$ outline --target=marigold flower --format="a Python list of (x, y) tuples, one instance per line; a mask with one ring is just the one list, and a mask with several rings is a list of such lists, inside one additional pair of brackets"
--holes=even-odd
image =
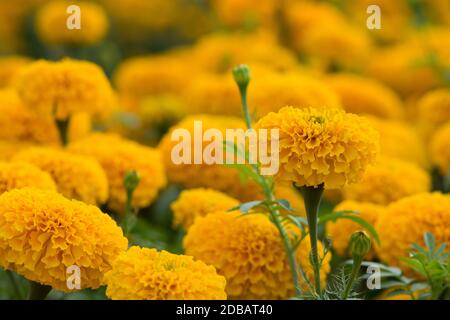
[(391, 89), (383, 84), (371, 79), (349, 74), (338, 74), (327, 77), (326, 81), (339, 96), (342, 102), (344, 109), (348, 112), (359, 114), (370, 114), (384, 118), (395, 119), (399, 119), (404, 117), (405, 111), (399, 96)]
[(276, 112), (282, 107), (287, 105), (300, 108), (309, 107), (321, 108), (322, 107), (340, 107), (341, 105), (339, 98), (330, 87), (321, 81), (314, 78), (296, 73), (286, 73), (284, 74), (270, 74), (257, 78), (249, 88), (248, 97), (250, 106), (255, 109), (257, 116), (261, 117), (271, 112)]
[(375, 165), (368, 167), (360, 183), (346, 186), (343, 191), (345, 199), (369, 202), (384, 205), (388, 204), (401, 198), (415, 194), (429, 191), (431, 184), (430, 178), (427, 172), (415, 164), (410, 162), (387, 157), (380, 157)]
[(190, 74), (192, 67), (183, 60), (176, 56), (154, 56), (130, 58), (122, 63), (118, 68), (114, 75), (114, 82), (117, 87), (119, 92), (129, 100), (132, 107), (136, 108), (140, 100), (145, 97), (149, 96), (169, 94), (178, 94), (186, 85), (186, 74)]
[(242, 113), (242, 108), (239, 93), (231, 74), (222, 75), (204, 74), (193, 79), (185, 90), (184, 97), (185, 103), (188, 107), (189, 113), (197, 114), (198, 113), (203, 113), (233, 116), (240, 116)]
[(0, 140), (0, 161), (10, 161), (14, 155), (22, 150), (35, 146), (36, 146), (36, 144), (24, 141), (10, 140)]
[(411, 274), (411, 268), (405, 265), (399, 258), (403, 257), (407, 258), (411, 250), (411, 246), (415, 243), (424, 246), (423, 236), (425, 232), (430, 232), (436, 237), (436, 243), (448, 243), (450, 240), (450, 228), (448, 222), (450, 219), (450, 198), (446, 195), (435, 193), (425, 193), (411, 196), (400, 200), (390, 205), (379, 217), (376, 226), (382, 244), (376, 248), (377, 254), (380, 259), (389, 265), (401, 267), (407, 274)]
[(444, 176), (450, 171), (450, 122), (443, 126), (434, 133), (431, 139), (430, 149), (430, 153), (433, 164), (437, 165)]
[(20, 97), (26, 106), (41, 116), (54, 117), (59, 120), (64, 120), (69, 118), (72, 114), (82, 112), (88, 113), (94, 117), (106, 117), (112, 112), (115, 102), (115, 96), (108, 80), (103, 71), (96, 65), (90, 62), (65, 59), (57, 62), (53, 62), (42, 60), (32, 63), (21, 70), (15, 79), (15, 87)]
[(253, 63), (264, 65), (273, 70), (281, 70), (294, 69), (298, 64), (296, 57), (287, 49), (280, 46), (274, 36), (268, 32), (258, 32), (250, 34), (235, 33), (229, 34), (217, 33), (202, 37), (193, 48), (191, 58), (202, 70), (211, 72), (220, 73), (228, 72), (237, 65), (244, 62), (252, 67)]
[(171, 207), (174, 217), (174, 226), (183, 226), (186, 230), (191, 226), (196, 218), (219, 211), (225, 211), (239, 205), (239, 201), (221, 192), (211, 189), (199, 188), (182, 191), (177, 200), (171, 203)]
[(248, 1), (234, 0), (220, 1), (222, 0), (213, 0), (211, 3), (214, 11), (217, 15), (221, 22), (230, 27), (242, 27), (249, 24), (257, 26), (262, 25), (268, 26), (272, 25), (278, 5), (277, 1), (269, 0), (252, 0)]
[(14, 55), (8, 56), (0, 57), (0, 89), (9, 85), (11, 81), (20, 69), (28, 64), (32, 61), (30, 58), (23, 56)]
[[(425, 144), (420, 137), (416, 129), (405, 122), (383, 119), (371, 116), (366, 116), (373, 128), (374, 128), (380, 133), (380, 153), (387, 156), (415, 163), (423, 168), (427, 168), (429, 164)], [(406, 148), (401, 146), (409, 146)]]
[[(221, 131), (224, 137), (227, 129), (245, 128), (245, 124), (240, 118), (234, 117), (217, 116), (200, 114), (201, 115), (193, 115), (185, 117), (181, 122), (171, 128), (167, 134), (162, 139), (159, 145), (163, 158), (166, 171), (169, 181), (179, 184), (187, 188), (194, 188), (199, 187), (210, 188), (224, 192), (236, 197), (245, 186), (241, 185), (239, 177), (239, 173), (236, 169), (230, 168), (220, 164), (194, 164), (194, 159), (192, 154), (191, 164), (174, 164), (171, 158), (172, 148), (179, 142), (171, 140), (172, 131), (182, 128), (188, 130), (193, 138), (194, 134), (194, 121), (201, 121), (203, 130), (207, 130), (210, 128), (216, 129)], [(207, 146), (208, 142), (204, 142), (203, 147)], [(192, 150), (194, 149), (194, 141), (192, 141)]]
[(341, 110), (332, 108), (324, 108), (320, 109), (308, 108), (299, 109), (292, 107), (284, 107), (277, 113), (270, 113), (258, 121), (255, 128), (279, 129), (280, 167), (277, 176), (279, 180), (292, 181), (298, 186), (317, 186), (323, 184), (330, 189), (339, 188), (348, 183), (358, 182), (362, 177), (366, 167), (374, 162), (379, 148), (378, 143), (379, 135), (369, 124), (367, 120), (354, 114), (348, 114)]
[(128, 299), (139, 300), (220, 300), (226, 299), (225, 288), (225, 279), (216, 273), (215, 269), (201, 261), (195, 261), (191, 256), (177, 255), (164, 251), (133, 246), (127, 251), (122, 253), (114, 262), (111, 270), (104, 275), (107, 285), (106, 295), (114, 300)]
[(38, 37), (46, 44), (55, 45), (91, 45), (101, 41), (107, 33), (109, 28), (108, 18), (103, 8), (98, 4), (86, 1), (80, 1), (75, 4), (80, 7), (82, 18), (82, 27), (79, 29), (67, 29), (67, 22), (68, 17), (67, 10), (73, 3), (65, 0), (57, 0), (46, 3), (37, 10), (35, 21), (35, 26)]
[(0, 266), (6, 269), (14, 271), (22, 275), (26, 278), (44, 285), (48, 285), (60, 291), (69, 292), (66, 281), (67, 273), (67, 267), (75, 265), (81, 269), (81, 288), (97, 288), (103, 284), (103, 274), (110, 269), (112, 261), (123, 251), (127, 248), (128, 243), (121, 230), (112, 219), (97, 208), (75, 200), (69, 200), (54, 191), (29, 188), (24, 188), (11, 191), (0, 195)]
[[(219, 212), (198, 218), (188, 231), (184, 241), (184, 246), (187, 254), (192, 256), (216, 267), (218, 273), (224, 276), (227, 280), (226, 291), (229, 299), (284, 299), (290, 297), (295, 293), (287, 257), (277, 229), (265, 214), (254, 214), (241, 216), (240, 212), (233, 212)], [(297, 250), (296, 255), (298, 260), (308, 277), (312, 280), (313, 270), (309, 262), (309, 255), (310, 249), (309, 238), (302, 241)], [(329, 270), (329, 263), (330, 257), (326, 256), (321, 271), (323, 283)], [(323, 251), (319, 243), (319, 252)]]
[(40, 147), (36, 147), (23, 150), (17, 153), (13, 158), (14, 161), (22, 161), (30, 163), (49, 173), (56, 183), (59, 192), (69, 199), (76, 199), (92, 205), (100, 205), (105, 203), (108, 198), (108, 182), (104, 170), (95, 159), (84, 156), (75, 155), (65, 151), (50, 148)]
[[(46, 117), (42, 117), (25, 107), (14, 90), (8, 89), (0, 90), (0, 139), (15, 140), (35, 143), (50, 144), (55, 145), (60, 143), (60, 138), (55, 124), (53, 120)], [(87, 114), (79, 113), (75, 113), (72, 118), (69, 125), (68, 134), (69, 140), (74, 140), (86, 135), (91, 130), (91, 122), (90, 118)]]
[(28, 187), (43, 189), (56, 190), (56, 185), (51, 176), (46, 172), (39, 169), (38, 167), (28, 163), (22, 162), (0, 162), (0, 194), (13, 189), (18, 189)]
[(438, 128), (450, 120), (450, 90), (442, 88), (434, 90), (428, 92), (417, 101), (417, 118), (420, 124), (422, 130), (425, 136), (429, 136)]
[(108, 179), (109, 187), (109, 195), (108, 206), (113, 209), (121, 213), (125, 207), (126, 197), (126, 193), (123, 184), (123, 179), (128, 171), (133, 170), (137, 172), (141, 179), (139, 185), (134, 192), (132, 204), (134, 208), (143, 208), (149, 206), (156, 197), (160, 189), (166, 185), (166, 178), (160, 152), (154, 148), (147, 147), (113, 134), (96, 133), (84, 138), (76, 141), (68, 145), (68, 150), (74, 153), (93, 157), (98, 161), (105, 171)]
[[(340, 219), (335, 222), (330, 222), (326, 224), (327, 235), (330, 239), (334, 249), (339, 256), (349, 256), (348, 248), (350, 236), (351, 236), (353, 232), (363, 229), (363, 227), (355, 222), (345, 219)], [(382, 206), (366, 202), (361, 202), (349, 200), (345, 200), (337, 205), (333, 210), (334, 212), (345, 211), (355, 211), (359, 213), (358, 216), (362, 218), (374, 226), (381, 212), (386, 209)], [(365, 258), (369, 260), (375, 257), (375, 251), (372, 247), (371, 253)]]

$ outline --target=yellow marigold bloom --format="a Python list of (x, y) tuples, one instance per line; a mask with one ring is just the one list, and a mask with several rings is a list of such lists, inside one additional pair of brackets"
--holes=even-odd
[(432, 163), (438, 166), (442, 174), (445, 175), (450, 171), (450, 122), (443, 126), (434, 133), (431, 139), (430, 150), (431, 160), (432, 158)]
[(450, 90), (448, 89), (442, 88), (434, 90), (428, 92), (417, 101), (417, 118), (420, 124), (421, 129), (426, 136), (428, 136), (440, 126), (444, 124), (450, 120)]
[(404, 117), (405, 111), (400, 98), (393, 90), (381, 83), (372, 79), (350, 74), (338, 74), (327, 77), (326, 81), (331, 87), (340, 97), (344, 109), (348, 112), (359, 114), (370, 114), (384, 118), (399, 119)]
[(344, 197), (346, 199), (369, 202), (384, 205), (408, 196), (415, 194), (429, 191), (431, 184), (430, 178), (427, 172), (415, 164), (407, 161), (386, 157), (380, 157), (375, 165), (368, 167), (360, 183), (346, 186), (343, 191)]
[(194, 261), (193, 257), (173, 254), (166, 251), (159, 251), (152, 249), (133, 246), (127, 251), (122, 253), (114, 262), (111, 270), (104, 275), (107, 285), (106, 295), (113, 300), (226, 300), (224, 277), (217, 274), (215, 268), (207, 265), (201, 261)]
[(22, 150), (35, 146), (37, 146), (33, 143), (27, 142), (26, 141), (8, 140), (0, 140), (0, 161), (10, 161), (14, 155)]
[(105, 171), (108, 179), (109, 187), (109, 197), (108, 206), (113, 209), (121, 213), (125, 207), (126, 197), (126, 192), (123, 185), (123, 180), (127, 172), (131, 170), (137, 171), (141, 179), (139, 184), (134, 192), (132, 205), (136, 208), (143, 208), (149, 206), (156, 197), (160, 189), (166, 185), (166, 178), (160, 152), (157, 150), (120, 137), (114, 134), (95, 133), (85, 138), (76, 141), (68, 145), (68, 150), (74, 153), (93, 157), (99, 162)]
[(91, 45), (101, 41), (107, 34), (109, 27), (108, 18), (103, 8), (98, 4), (86, 1), (80, 1), (75, 3), (80, 9), (81, 15), (81, 29), (67, 29), (68, 14), (67, 11), (70, 6), (74, 4), (73, 2), (65, 0), (57, 0), (48, 2), (39, 8), (36, 14), (35, 21), (35, 26), (38, 37), (46, 44), (55, 45)]
[[(51, 144), (60, 144), (60, 138), (55, 124), (53, 120), (46, 117), (42, 117), (23, 105), (16, 92), (10, 89), (0, 89), (0, 139), (14, 140), (28, 142)], [(91, 128), (91, 122), (90, 118), (87, 114), (77, 113), (72, 118), (69, 125), (68, 136), (69, 140), (74, 140), (87, 134)]]
[(104, 273), (110, 269), (113, 261), (122, 251), (126, 250), (128, 243), (121, 230), (111, 218), (96, 207), (74, 200), (69, 200), (55, 191), (30, 188), (22, 188), (5, 193), (0, 196), (0, 266), (18, 273), (28, 279), (54, 288), (61, 291), (68, 292), (66, 280), (67, 274), (67, 267), (74, 265), (80, 267), (81, 283), (81, 288), (96, 288), (104, 284), (103, 279)]
[[(202, 115), (193, 115), (185, 117), (181, 122), (171, 128), (167, 134), (162, 139), (159, 146), (162, 154), (167, 174), (169, 181), (179, 184), (187, 188), (194, 188), (199, 187), (210, 188), (224, 192), (236, 197), (243, 188), (239, 181), (239, 174), (237, 170), (220, 164), (194, 164), (194, 159), (192, 153), (191, 164), (174, 164), (171, 158), (172, 148), (180, 142), (171, 140), (171, 136), (174, 131), (181, 128), (188, 130), (193, 138), (194, 134), (194, 121), (201, 121), (203, 130), (207, 130), (211, 128), (220, 130), (225, 138), (226, 129), (230, 129), (245, 128), (245, 124), (240, 118), (234, 117), (217, 116), (200, 114)], [(194, 150), (194, 142), (192, 138), (191, 150)], [(204, 148), (210, 142), (203, 142)]]
[(412, 244), (416, 243), (424, 247), (423, 236), (425, 232), (430, 232), (436, 237), (436, 243), (448, 243), (450, 240), (450, 228), (448, 223), (450, 220), (450, 197), (439, 193), (424, 193), (404, 198), (390, 205), (380, 216), (377, 222), (376, 227), (380, 237), (381, 242), (381, 246), (376, 248), (378, 257), (387, 264), (400, 267), (405, 271), (411, 273), (411, 269), (399, 260), (400, 257), (408, 257)]
[[(427, 153), (424, 141), (420, 137), (415, 128), (405, 122), (376, 118), (378, 117), (366, 116), (372, 126), (380, 133), (380, 146), (381, 148), (380, 153), (384, 155), (402, 160), (409, 161), (417, 164), (423, 168), (427, 168), (429, 163), (428, 162)], [(402, 146), (409, 146), (406, 148)]]
[[(192, 256), (216, 267), (218, 273), (224, 276), (227, 280), (226, 291), (229, 299), (285, 299), (294, 295), (294, 289), (287, 257), (278, 232), (274, 224), (263, 214), (254, 214), (242, 216), (240, 212), (219, 212), (198, 218), (188, 231), (184, 241), (184, 246), (187, 254)], [(301, 243), (296, 252), (297, 259), (310, 279), (312, 279), (313, 271), (308, 259), (310, 250), (309, 239), (305, 238)], [(325, 284), (326, 274), (330, 269), (329, 264), (330, 256), (326, 257), (321, 270), (322, 279)], [(319, 252), (323, 251), (319, 243)]]
[(150, 96), (142, 99), (138, 108), (138, 114), (142, 121), (143, 128), (147, 128), (164, 125), (173, 124), (177, 122), (185, 115), (186, 111), (185, 105), (181, 99), (175, 95), (161, 95), (157, 96)]
[(241, 101), (237, 87), (231, 75), (227, 73), (226, 75), (222, 75), (206, 74), (199, 76), (192, 80), (186, 89), (184, 95), (185, 103), (190, 113), (203, 113), (223, 115), (234, 116), (240, 116), (242, 113)]
[(249, 104), (255, 111), (258, 117), (262, 117), (270, 112), (276, 112), (282, 107), (287, 105), (300, 108), (309, 107), (321, 108), (322, 107), (340, 107), (341, 103), (339, 97), (335, 94), (331, 88), (321, 81), (311, 77), (295, 73), (286, 73), (284, 74), (270, 74), (257, 78), (249, 88), (248, 93)]
[(378, 143), (379, 135), (369, 124), (367, 120), (354, 114), (348, 114), (341, 110), (333, 108), (324, 108), (320, 109), (308, 108), (299, 109), (292, 107), (284, 107), (277, 113), (270, 113), (258, 121), (255, 127), (259, 129), (279, 129), (279, 143), (280, 153), (278, 179), (285, 181), (292, 181), (299, 186), (317, 186), (321, 184), (330, 189), (340, 188), (347, 183), (354, 183), (360, 181), (367, 166), (374, 163), (379, 148)]
[(49, 173), (56, 183), (59, 192), (67, 198), (79, 200), (91, 205), (100, 205), (105, 203), (108, 198), (108, 183), (105, 172), (98, 162), (90, 157), (75, 155), (65, 151), (50, 148), (40, 147), (36, 147), (23, 150), (16, 154), (12, 159), (16, 161), (22, 161), (30, 163)]
[[(330, 239), (337, 254), (344, 256), (349, 256), (351, 252), (348, 252), (348, 246), (351, 235), (355, 232), (364, 228), (355, 222), (345, 219), (340, 219), (335, 222), (330, 222), (326, 224), (327, 235)], [(361, 202), (349, 200), (345, 200), (337, 205), (333, 210), (334, 212), (345, 211), (349, 210), (359, 212), (358, 216), (359, 216), (374, 226), (379, 216), (385, 207), (367, 202)], [(370, 260), (374, 258), (375, 254), (374, 248), (372, 246), (371, 252), (364, 259)]]
[(56, 185), (51, 176), (46, 172), (39, 169), (38, 167), (28, 163), (22, 162), (0, 162), (0, 194), (13, 189), (18, 189), (28, 187), (43, 189), (56, 190)]
[(170, 56), (154, 56), (130, 58), (122, 63), (118, 68), (114, 76), (114, 82), (120, 94), (126, 97), (135, 108), (138, 104), (139, 100), (147, 96), (169, 94), (178, 94), (186, 85), (186, 75), (191, 73), (192, 66), (181, 58), (168, 55)]
[(268, 26), (272, 25), (276, 10), (278, 7), (277, 1), (271, 0), (251, 0), (247, 1), (235, 0), (229, 0), (225, 1), (219, 0), (212, 0), (212, 8), (217, 15), (221, 22), (230, 27), (242, 27), (250, 24), (256, 26), (263, 25)]
[(286, 19), (292, 41), (293, 47), (300, 53), (306, 55), (310, 62), (322, 69), (326, 69), (335, 66), (355, 69), (359, 69), (366, 61), (371, 51), (371, 42), (366, 34), (350, 25), (343, 14), (331, 4), (323, 3), (313, 3), (305, 1), (290, 1), (285, 10)]
[(32, 61), (30, 58), (23, 56), (19, 56), (13, 55), (15, 56), (8, 56), (0, 57), (0, 88), (6, 87), (6, 86), (10, 85), (11, 80), (17, 73), (20, 69), (28, 64)]
[(447, 31), (443, 31), (435, 29), (427, 29), (416, 35), (416, 38), (409, 39), (403, 43), (380, 50), (373, 55), (367, 68), (368, 74), (372, 77), (384, 82), (404, 96), (419, 95), (442, 84), (442, 81), (437, 71), (432, 68), (432, 58), (438, 61), (439, 65), (444, 69), (449, 67), (450, 55), (445, 44), (450, 41), (450, 33)]
[(191, 59), (203, 70), (211, 72), (227, 73), (235, 66), (244, 62), (250, 65), (254, 63), (262, 64), (274, 70), (285, 70), (295, 68), (298, 64), (296, 57), (287, 49), (280, 46), (273, 34), (265, 32), (257, 32), (259, 33), (245, 34), (238, 33), (226, 34), (218, 33), (207, 36), (201, 38), (192, 50), (192, 55)]
[(33, 63), (23, 68), (19, 73), (15, 79), (15, 87), (20, 97), (26, 106), (40, 115), (51, 117), (55, 116), (57, 119), (62, 120), (69, 118), (72, 114), (83, 112), (87, 113), (95, 117), (106, 117), (112, 112), (115, 102), (115, 95), (105, 74), (98, 66), (90, 62), (65, 59), (57, 62), (53, 62), (42, 60)]
[(199, 188), (182, 191), (177, 200), (172, 203), (171, 207), (174, 217), (174, 226), (183, 226), (186, 230), (193, 224), (195, 219), (202, 216), (219, 211), (226, 211), (239, 205), (239, 201), (221, 192), (211, 189)]

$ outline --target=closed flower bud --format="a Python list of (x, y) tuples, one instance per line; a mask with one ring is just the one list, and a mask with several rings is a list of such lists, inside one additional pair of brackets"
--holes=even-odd
[(233, 75), (234, 79), (240, 88), (246, 88), (249, 83), (251, 79), (250, 70), (248, 66), (244, 64), (243, 64), (236, 66), (233, 70)]
[(371, 241), (369, 236), (363, 231), (357, 231), (352, 234), (349, 245), (350, 251), (353, 257), (363, 257), (368, 254), (371, 248)]
[(139, 175), (135, 170), (131, 170), (126, 173), (124, 180), (124, 186), (127, 193), (131, 193), (136, 189), (139, 184), (140, 180), (140, 176)]

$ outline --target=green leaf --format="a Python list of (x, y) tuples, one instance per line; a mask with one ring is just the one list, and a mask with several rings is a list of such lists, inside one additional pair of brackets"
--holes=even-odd
[(288, 211), (294, 211), (296, 210), (292, 208), (288, 200), (284, 199), (278, 199), (280, 200), (276, 200), (276, 204), (277, 203), (284, 209)]
[(426, 232), (424, 235), (424, 239), (426, 247), (428, 248), (430, 252), (434, 252), (435, 248), (435, 239), (433, 234), (429, 232)]

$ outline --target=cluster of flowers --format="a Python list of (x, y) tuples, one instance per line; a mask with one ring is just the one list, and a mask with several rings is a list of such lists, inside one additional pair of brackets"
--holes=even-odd
[[(140, 0), (104, 0), (79, 2), (85, 20), (80, 31), (66, 29), (68, 0), (17, 1), (20, 5), (0, 0), (0, 51), (25, 50), (18, 33), (29, 12), (34, 12), (33, 29), (36, 39), (47, 48), (58, 48), (68, 56), (72, 49), (91, 58), (85, 49), (107, 44), (115, 28), (122, 44), (131, 45), (150, 39), (172, 38), (195, 39), (196, 43), (150, 55), (135, 55), (121, 61), (110, 79), (98, 64), (79, 59), (38, 60), (18, 55), (0, 56), (0, 267), (16, 272), (33, 282), (67, 292), (66, 269), (73, 265), (81, 267), (81, 289), (107, 286), (106, 295), (113, 299), (283, 299), (295, 296), (289, 260), (278, 230), (266, 213), (243, 215), (236, 208), (242, 202), (265, 199), (264, 190), (254, 181), (243, 181), (237, 169), (219, 164), (174, 164), (171, 158), (173, 131), (182, 128), (194, 135), (194, 121), (202, 121), (203, 129), (245, 129), (239, 92), (231, 73), (232, 67), (243, 62), (252, 68), (252, 82), (248, 90), (248, 101), (256, 129), (279, 129), (279, 169), (273, 189), (275, 198), (287, 200), (297, 216), (306, 216), (303, 197), (296, 187), (325, 187), (325, 198), (335, 212), (353, 210), (375, 227), (380, 239), (367, 258), (401, 268), (408, 276), (415, 277), (412, 269), (402, 261), (414, 243), (423, 244), (423, 234), (430, 231), (439, 243), (450, 242), (450, 197), (446, 195), (450, 165), (450, 94), (448, 74), (450, 58), (450, 5), (448, 1), (430, 0), (423, 12), (434, 23), (423, 26), (419, 33), (411, 21), (418, 17), (407, 1), (353, 0), (340, 9), (327, 2), (300, 0), (285, 1), (265, 0), (211, 0), (202, 5), (194, 1)], [(136, 211), (150, 207), (169, 183), (185, 188), (170, 206), (173, 216), (173, 229), (184, 228), (183, 255), (131, 245), (113, 217), (123, 217), (130, 198), (123, 181), (129, 171), (136, 171), (140, 179), (129, 204)], [(349, 256), (349, 237), (362, 227), (349, 219), (326, 223), (326, 236), (331, 240), (334, 255)], [(312, 283), (316, 272), (309, 258), (312, 244), (306, 238), (293, 253)], [(383, 26), (382, 30), (366, 30), (366, 8), (371, 3), (381, 7)], [(324, 287), (331, 269), (329, 255), (321, 262), (320, 278)], [(227, 32), (210, 32), (218, 22)], [(292, 237), (298, 232), (287, 225)]]

